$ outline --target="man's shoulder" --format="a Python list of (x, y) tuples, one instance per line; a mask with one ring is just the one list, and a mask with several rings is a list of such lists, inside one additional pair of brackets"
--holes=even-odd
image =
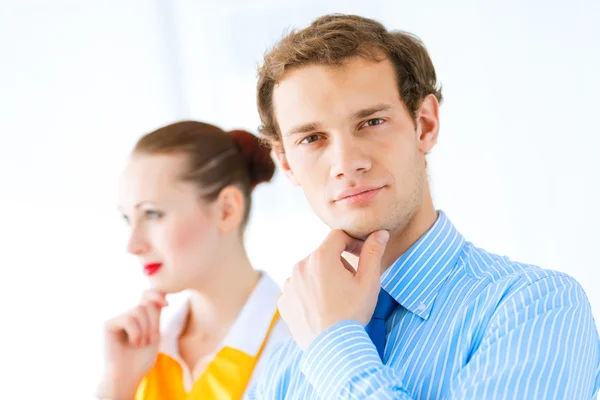
[(473, 279), (478, 280), (487, 280), (491, 283), (499, 281), (512, 280), (518, 280), (522, 281), (526, 284), (547, 278), (552, 279), (574, 279), (564, 272), (543, 268), (537, 265), (516, 261), (507, 256), (497, 254), (476, 246), (469, 242), (467, 242), (459, 260), (459, 265), (466, 274)]
[(290, 336), (282, 340), (274, 351), (271, 355), (270, 359), (271, 363), (276, 364), (280, 367), (293, 364), (299, 362), (302, 355), (302, 352), (292, 336)]
[(266, 368), (262, 372), (258, 380), (255, 393), (256, 398), (262, 398), (261, 396), (268, 398), (274, 398), (270, 394), (286, 392), (289, 388), (288, 385), (293, 381), (297, 381), (295, 374), (300, 373), (300, 364), (303, 353), (296, 343), (293, 337), (289, 337), (279, 342), (268, 355)]
[(516, 294), (524, 291), (529, 292), (536, 291), (540, 297), (551, 292), (559, 293), (570, 292), (582, 301), (587, 302), (582, 288), (579, 282), (567, 273), (513, 260), (509, 257), (496, 254), (475, 246), (471, 243), (466, 243), (458, 264), (460, 272), (469, 276), (479, 288), (476, 292), (480, 295), (496, 297), (505, 299), (512, 294)]

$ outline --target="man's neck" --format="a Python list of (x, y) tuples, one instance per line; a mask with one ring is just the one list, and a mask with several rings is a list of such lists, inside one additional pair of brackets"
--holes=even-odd
[(432, 227), (438, 218), (438, 214), (433, 205), (431, 198), (428, 195), (426, 199), (415, 213), (409, 220), (404, 227), (395, 232), (392, 232), (382, 260), (381, 269), (381, 275)]

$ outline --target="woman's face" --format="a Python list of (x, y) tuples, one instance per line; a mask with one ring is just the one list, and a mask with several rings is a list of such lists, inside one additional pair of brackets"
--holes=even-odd
[(157, 155), (133, 154), (122, 177), (119, 195), (119, 207), (131, 229), (127, 250), (140, 259), (140, 272), (147, 275), (154, 290), (171, 293), (202, 285), (202, 281), (209, 280), (210, 266), (214, 264), (218, 247), (219, 232), (214, 210), (200, 198), (199, 188), (193, 183), (183, 181), (180, 176), (184, 171), (186, 160), (185, 155)]

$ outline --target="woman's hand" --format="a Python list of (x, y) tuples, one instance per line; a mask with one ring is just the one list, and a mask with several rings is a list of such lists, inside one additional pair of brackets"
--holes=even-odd
[(143, 296), (138, 306), (121, 315), (110, 320), (105, 323), (104, 334), (105, 350), (104, 375), (98, 390), (99, 397), (107, 397), (113, 399), (133, 399), (139, 383), (150, 370), (156, 361), (158, 353), (160, 338), (160, 316), (162, 308), (167, 305), (164, 294), (154, 291), (146, 291)]

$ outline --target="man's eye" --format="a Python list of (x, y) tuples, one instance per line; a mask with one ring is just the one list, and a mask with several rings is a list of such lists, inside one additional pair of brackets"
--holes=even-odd
[(310, 135), (302, 139), (303, 140), (299, 143), (308, 144), (309, 144), (319, 139), (319, 136), (315, 134), (311, 135)]
[(376, 118), (366, 121), (363, 125), (363, 127), (367, 127), (379, 125), (384, 122), (384, 119), (380, 118)]

